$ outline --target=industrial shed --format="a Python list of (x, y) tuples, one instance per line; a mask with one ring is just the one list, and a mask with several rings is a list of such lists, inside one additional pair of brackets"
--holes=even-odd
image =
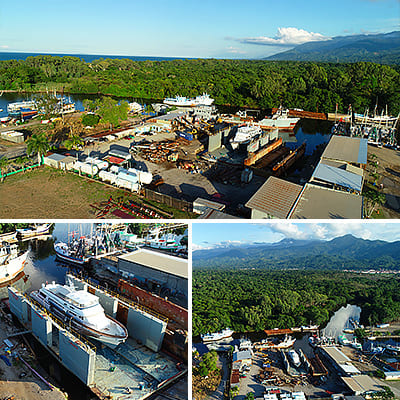
[(288, 218), (299, 219), (361, 219), (363, 216), (363, 200), (362, 196), (348, 193), (343, 191), (339, 191), (310, 184), (307, 183), (297, 203)]
[(326, 187), (354, 192), (360, 194), (362, 190), (363, 182), (362, 176), (344, 169), (329, 165), (320, 162), (314, 172), (309, 182), (322, 185), (326, 185)]
[(135, 278), (141, 281), (147, 282), (154, 287), (155, 286), (165, 287), (174, 292), (181, 292), (188, 298), (188, 260), (157, 251), (140, 248), (140, 249), (118, 257), (118, 268), (119, 272), (131, 278)]
[(245, 205), (251, 209), (251, 219), (278, 218), (283, 219), (287, 218), (292, 208), (299, 196), (303, 188), (302, 186), (276, 177), (271, 176), (250, 199)]
[(367, 139), (363, 139), (359, 138), (342, 136), (333, 135), (322, 155), (320, 160), (328, 160), (343, 161), (347, 163), (352, 164), (361, 168), (366, 166), (367, 162), (367, 157), (368, 143)]

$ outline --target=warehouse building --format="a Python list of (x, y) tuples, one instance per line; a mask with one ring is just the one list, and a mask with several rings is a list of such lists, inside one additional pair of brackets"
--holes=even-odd
[(122, 255), (118, 257), (118, 271), (124, 276), (131, 279), (136, 279), (142, 282), (146, 282), (153, 290), (158, 287), (161, 288), (167, 288), (173, 293), (182, 293), (188, 299), (188, 260), (178, 257), (152, 250), (141, 248), (130, 253)]

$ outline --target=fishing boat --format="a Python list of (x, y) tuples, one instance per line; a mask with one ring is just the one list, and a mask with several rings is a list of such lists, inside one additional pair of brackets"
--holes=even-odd
[(172, 106), (181, 107), (179, 106), (194, 107), (200, 105), (211, 105), (214, 101), (207, 93), (203, 93), (203, 94), (198, 96), (195, 98), (189, 98), (182, 96), (177, 96), (173, 98), (165, 98), (163, 102), (165, 104)]
[(228, 328), (226, 328), (219, 332), (203, 334), (201, 336), (202, 341), (205, 342), (216, 341), (227, 338), (231, 337), (234, 332), (234, 331)]
[(343, 334), (344, 335), (339, 335), (338, 338), (339, 343), (346, 346), (346, 345), (350, 345), (351, 343), (351, 341)]
[(48, 234), (52, 225), (52, 223), (47, 223), (43, 224), (36, 224), (33, 226), (26, 228), (22, 228), (16, 229), (17, 235), (20, 239), (23, 239), (37, 236), (42, 235)]
[(78, 242), (73, 244), (68, 244), (64, 242), (59, 242), (54, 244), (54, 248), (57, 258), (64, 261), (71, 263), (77, 264), (82, 266), (88, 263), (90, 259), (90, 257), (85, 256), (84, 251), (84, 242)]
[(280, 106), (275, 114), (273, 114), (271, 118), (265, 118), (258, 122), (258, 125), (263, 129), (271, 129), (276, 128), (284, 130), (293, 130), (295, 126), (300, 119), (301, 118), (295, 117), (289, 117), (289, 110)]
[(172, 233), (166, 233), (162, 234), (162, 229), (157, 227), (150, 231), (146, 238), (145, 237), (144, 245), (152, 248), (166, 250), (171, 250), (176, 251), (180, 246), (180, 241), (183, 237), (180, 235), (176, 235)]
[(28, 109), (32, 111), (35, 110), (37, 111), (37, 105), (35, 101), (31, 100), (27, 100), (23, 101), (15, 102), (7, 104), (7, 112), (10, 114), (23, 110), (28, 110)]
[(114, 348), (126, 340), (128, 336), (127, 329), (119, 322), (111, 317), (106, 315), (102, 306), (100, 305), (98, 297), (84, 290), (78, 290), (71, 286), (57, 284), (54, 282), (50, 284), (43, 284), (40, 289), (31, 293), (30, 296), (59, 319), (65, 322), (78, 332), (86, 336), (97, 340), (109, 347)]
[(276, 342), (273, 341), (268, 339), (262, 339), (260, 342), (254, 343), (254, 347), (258, 350), (279, 349), (284, 349), (289, 348), (293, 346), (296, 340), (297, 339), (290, 337), (292, 336), (285, 335), (284, 339), (280, 341)]
[(17, 244), (11, 244), (4, 242), (0, 244), (0, 284), (11, 280), (19, 274), (24, 268), (24, 267), (28, 253), (28, 251), (24, 252), (20, 251)]

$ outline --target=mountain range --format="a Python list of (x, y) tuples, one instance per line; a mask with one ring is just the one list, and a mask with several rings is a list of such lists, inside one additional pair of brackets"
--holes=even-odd
[(328, 40), (304, 43), (291, 49), (263, 59), (269, 60), (304, 61), (327, 62), (351, 62), (366, 61), (384, 64), (400, 64), (400, 31), (393, 31), (393, 32), (382, 34), (367, 34), (343, 36), (334, 37)]
[(387, 242), (380, 240), (365, 240), (349, 235), (335, 238), (329, 241), (284, 239), (276, 243), (256, 243), (245, 245), (232, 245), (204, 250), (193, 251), (193, 266), (202, 268), (207, 266), (220, 267), (246, 268), (250, 266), (257, 268), (288, 268), (296, 266), (316, 269), (321, 268), (337, 269), (344, 268), (366, 269), (373, 268), (389, 268), (395, 270), (400, 270), (400, 242)]

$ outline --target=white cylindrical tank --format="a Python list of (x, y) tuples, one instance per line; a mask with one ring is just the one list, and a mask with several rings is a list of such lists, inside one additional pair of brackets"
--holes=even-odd
[(137, 183), (138, 181), (138, 176), (135, 174), (127, 172), (119, 172), (118, 175), (118, 179), (121, 180), (126, 180), (132, 183)]
[(128, 171), (137, 175), (138, 177), (138, 181), (142, 184), (149, 184), (151, 183), (153, 178), (152, 173), (138, 170), (133, 168), (129, 168)]
[(80, 170), (84, 173), (90, 175), (94, 175), (98, 174), (98, 170), (99, 171), (96, 165), (90, 164), (82, 163)]
[(102, 181), (107, 182), (114, 183), (116, 179), (117, 175), (111, 172), (106, 171), (102, 170), (99, 172), (99, 176)]

